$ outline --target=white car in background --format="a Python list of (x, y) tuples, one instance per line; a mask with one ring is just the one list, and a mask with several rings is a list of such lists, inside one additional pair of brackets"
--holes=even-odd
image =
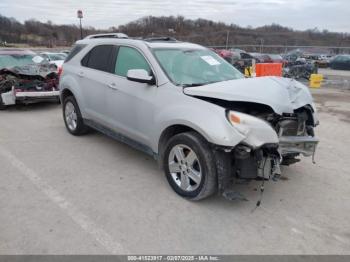
[(63, 63), (67, 56), (67, 54), (65, 53), (59, 53), (47, 52), (43, 52), (39, 54), (43, 59), (51, 64), (55, 64), (56, 65), (58, 70), (62, 67)]

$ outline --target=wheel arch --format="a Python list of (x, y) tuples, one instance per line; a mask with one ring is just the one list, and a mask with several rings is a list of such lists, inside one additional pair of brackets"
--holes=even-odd
[(61, 98), (62, 103), (67, 97), (72, 96), (75, 98), (76, 98), (74, 94), (69, 88), (66, 88), (61, 91), (61, 96), (60, 94)]
[(199, 135), (209, 143), (210, 143), (206, 137), (199, 131), (192, 127), (188, 125), (182, 124), (174, 124), (167, 127), (162, 131), (158, 141), (158, 159), (159, 165), (161, 165), (163, 158), (164, 152), (166, 148), (167, 141), (172, 137), (178, 134), (188, 132), (195, 132)]

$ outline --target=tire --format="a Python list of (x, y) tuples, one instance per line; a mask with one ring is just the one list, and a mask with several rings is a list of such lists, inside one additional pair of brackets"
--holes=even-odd
[[(168, 181), (173, 190), (179, 195), (190, 200), (200, 200), (209, 197), (217, 191), (217, 181), (215, 159), (208, 142), (201, 136), (195, 132), (188, 132), (184, 133), (181, 133), (170, 138), (165, 148), (163, 160), (163, 167)], [(182, 159), (183, 163), (182, 165), (178, 158)]]
[(88, 132), (88, 127), (84, 124), (82, 116), (80, 110), (76, 101), (74, 97), (72, 96), (68, 96), (63, 102), (63, 120), (64, 118), (65, 125), (69, 133), (73, 135), (78, 136), (85, 134)]

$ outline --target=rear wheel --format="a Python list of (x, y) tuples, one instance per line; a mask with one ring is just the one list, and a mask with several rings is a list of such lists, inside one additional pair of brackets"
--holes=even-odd
[(206, 198), (215, 193), (217, 186), (216, 170), (214, 158), (210, 147), (207, 141), (198, 134), (194, 132), (187, 132), (176, 135), (169, 140), (166, 147), (163, 162), (164, 168), (168, 182), (176, 193), (183, 197), (193, 200), (198, 200)]
[(69, 133), (76, 136), (85, 134), (88, 130), (88, 127), (84, 124), (79, 107), (74, 97), (72, 96), (68, 96), (70, 97), (65, 98), (63, 102), (63, 116), (66, 127)]

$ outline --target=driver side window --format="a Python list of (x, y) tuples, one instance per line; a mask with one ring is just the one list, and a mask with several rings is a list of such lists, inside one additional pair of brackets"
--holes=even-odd
[(120, 46), (118, 51), (117, 60), (115, 66), (115, 74), (121, 76), (126, 77), (127, 75), (128, 70), (133, 69), (143, 69), (147, 71), (150, 75), (151, 69), (148, 63), (143, 56), (142, 56), (140, 52), (133, 48), (124, 46)]

